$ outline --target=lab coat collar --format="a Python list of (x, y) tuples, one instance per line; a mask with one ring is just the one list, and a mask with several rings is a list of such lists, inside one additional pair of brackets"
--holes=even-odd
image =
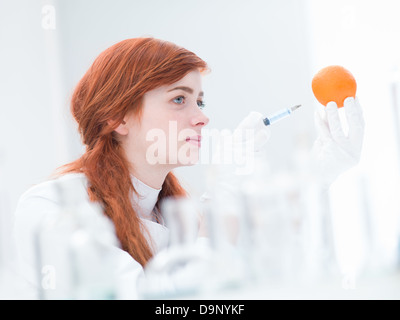
[(135, 176), (131, 175), (132, 183), (136, 191), (137, 191), (138, 195), (133, 191), (132, 199), (133, 205), (139, 216), (144, 219), (150, 220), (154, 220), (154, 213), (153, 213), (156, 202), (157, 203), (159, 192), (160, 194), (161, 189), (154, 189), (135, 177)]

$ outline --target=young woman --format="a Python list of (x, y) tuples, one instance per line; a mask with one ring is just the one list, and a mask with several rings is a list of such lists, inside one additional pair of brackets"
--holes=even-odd
[[(166, 197), (187, 196), (172, 170), (178, 166), (195, 164), (198, 160), (201, 143), (201, 131), (210, 120), (201, 112), (204, 105), (201, 81), (202, 74), (208, 71), (207, 64), (192, 52), (167, 41), (147, 37), (124, 40), (112, 46), (100, 54), (78, 84), (72, 96), (71, 111), (79, 126), (82, 141), (86, 147), (86, 152), (77, 160), (58, 169), (57, 178), (38, 185), (27, 191), (21, 198), (16, 212), (15, 231), (17, 245), (25, 275), (35, 288), (39, 287), (33, 241), (35, 234), (43, 220), (59, 211), (61, 204), (55, 193), (56, 184), (75, 183), (75, 190), (86, 197), (86, 201), (100, 204), (103, 212), (113, 223), (120, 246), (115, 248), (113, 258), (117, 261), (116, 276), (122, 282), (128, 283), (134, 296), (134, 287), (136, 279), (155, 252), (166, 245), (169, 231), (163, 226), (159, 203)], [(332, 146), (338, 150), (347, 150), (348, 141), (336, 141), (335, 134), (331, 135), (330, 127), (339, 119), (331, 107), (327, 119), (321, 119), (322, 137), (318, 141), (320, 162), (324, 162), (324, 154), (331, 154)], [(252, 112), (240, 126), (244, 128), (253, 128), (258, 136), (268, 137), (268, 129), (260, 123), (263, 115)], [(354, 128), (363, 129), (360, 105), (349, 99), (347, 108), (352, 110)], [(350, 143), (360, 144), (359, 139)], [(327, 162), (335, 162), (332, 156)]]

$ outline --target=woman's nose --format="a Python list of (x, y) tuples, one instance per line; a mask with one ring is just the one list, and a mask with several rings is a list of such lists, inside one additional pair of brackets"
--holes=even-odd
[(209, 123), (209, 119), (197, 106), (197, 110), (195, 114), (192, 118), (191, 123), (194, 126), (199, 126), (197, 125), (205, 126)]
[(191, 124), (192, 126), (196, 126), (200, 125), (204, 127), (205, 126), (207, 125), (210, 120), (197, 105), (195, 107), (194, 105), (194, 110), (192, 115)]

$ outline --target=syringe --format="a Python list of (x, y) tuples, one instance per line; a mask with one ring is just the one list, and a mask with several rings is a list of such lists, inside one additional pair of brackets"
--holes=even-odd
[(263, 118), (264, 123), (266, 126), (271, 125), (291, 115), (293, 112), (294, 111), (300, 107), (302, 106), (300, 105), (294, 105), (296, 106), (279, 111), (264, 119)]

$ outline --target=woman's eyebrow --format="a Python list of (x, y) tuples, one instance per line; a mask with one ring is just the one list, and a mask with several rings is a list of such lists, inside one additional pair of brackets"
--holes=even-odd
[[(193, 94), (194, 90), (192, 88), (184, 86), (179, 86), (177, 87), (176, 87), (167, 91), (168, 92), (170, 92), (176, 90), (182, 90), (187, 92), (191, 94)], [(199, 96), (204, 96), (204, 92), (202, 90), (199, 94)]]

